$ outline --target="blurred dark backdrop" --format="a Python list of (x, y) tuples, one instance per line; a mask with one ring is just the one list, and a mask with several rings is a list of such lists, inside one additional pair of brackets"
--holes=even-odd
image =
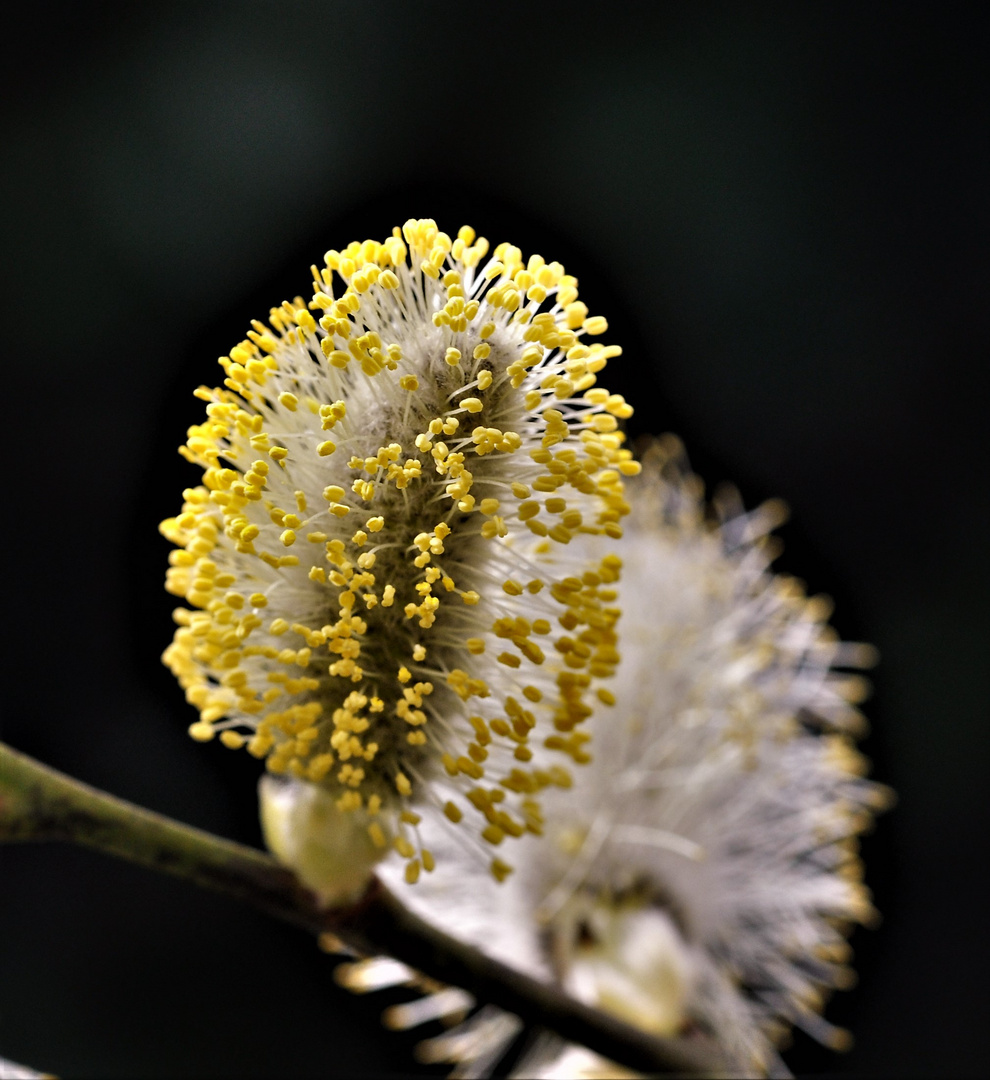
[[(167, 547), (155, 529), (195, 476), (173, 451), (203, 407), (190, 396), (255, 316), (307, 286), (309, 263), (353, 238), (380, 237), (409, 216), (434, 216), (448, 232), (468, 221), (484, 234), (563, 261), (627, 352), (609, 367), (609, 385), (637, 405), (632, 433), (678, 431), (707, 481), (734, 480), (749, 503), (780, 494), (794, 510), (780, 566), (835, 597), (838, 631), (881, 647), (867, 752), (901, 801), (864, 846), (884, 926), (855, 936), (861, 987), (834, 1000), (829, 1016), (855, 1028), (857, 1048), (838, 1058), (799, 1038), (790, 1061), (800, 1073), (974, 1075), (987, 1069), (986, 863), (988, 512), (982, 376), (988, 341), (986, 42), (975, 5), (698, 3), (623, 6), (282, 3), (52, 4), (38, 1), (6, 10), (0, 163), (4, 304), (4, 739), (93, 784), (225, 835), (257, 843), (253, 760), (187, 739), (190, 712), (157, 658), (170, 637), (172, 599), (161, 590)], [(331, 984), (331, 963), (303, 936), (186, 885), (73, 849), (0, 850), (0, 1053), (70, 1077), (252, 1076), (409, 1072), (409, 1040), (381, 1032), (378, 1001), (354, 999)]]

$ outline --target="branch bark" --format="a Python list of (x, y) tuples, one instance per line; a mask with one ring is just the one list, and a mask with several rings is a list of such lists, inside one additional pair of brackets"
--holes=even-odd
[(654, 1074), (718, 1075), (723, 1068), (710, 1041), (659, 1039), (570, 998), (557, 989), (494, 960), (414, 915), (376, 878), (355, 905), (321, 910), (312, 894), (270, 856), (160, 815), (84, 784), (0, 743), (0, 842), (61, 841), (89, 847), (232, 896), (270, 915), (315, 934), (331, 933), (356, 952), (364, 955), (389, 954), (436, 980), (467, 988), (480, 1001), (491, 1003), (630, 1068)]

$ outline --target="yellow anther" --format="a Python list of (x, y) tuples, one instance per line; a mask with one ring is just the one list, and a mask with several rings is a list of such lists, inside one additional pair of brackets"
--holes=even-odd
[(566, 305), (564, 310), (566, 326), (570, 329), (575, 330), (579, 329), (584, 324), (588, 314), (588, 309), (586, 305), (579, 301), (575, 301)]
[(336, 450), (336, 444), (330, 440), (324, 440), (317, 445), (317, 453), (321, 456), (329, 456)]
[(465, 756), (461, 756), (456, 759), (458, 771), (476, 780), (480, 779), (484, 776), (485, 772), (484, 768), (478, 763), (469, 757)]
[(482, 837), (489, 843), (493, 845), (497, 845), (501, 843), (505, 836), (505, 832), (498, 825), (490, 824), (481, 832)]
[(380, 531), (384, 526), (385, 522), (383, 516), (376, 516), (367, 520), (366, 527), (369, 532), (376, 533)]
[(463, 399), (459, 402), (459, 406), (465, 409), (470, 413), (480, 413), (483, 409), (483, 404), (480, 399), (473, 397), (468, 397)]
[(292, 392), (284, 391), (278, 395), (278, 402), (290, 411), (295, 412), (298, 407), (298, 398)]
[(503, 882), (512, 872), (512, 867), (507, 864), (500, 859), (496, 858), (491, 861), (490, 868), (492, 874), (499, 883)]
[(411, 392), (417, 390), (419, 387), (419, 381), (415, 375), (406, 375), (399, 378), (400, 386), (405, 390)]
[(455, 348), (451, 347), (446, 349), (444, 359), (446, 364), (453, 367), (459, 364), (461, 357), (460, 351)]

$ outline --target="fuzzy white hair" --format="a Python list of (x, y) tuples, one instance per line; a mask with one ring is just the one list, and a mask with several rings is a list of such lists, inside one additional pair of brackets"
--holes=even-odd
[[(819, 1015), (829, 991), (851, 983), (845, 935), (852, 924), (874, 918), (854, 840), (890, 798), (888, 790), (863, 778), (867, 765), (851, 744), (865, 724), (855, 705), (865, 689), (861, 678), (840, 670), (872, 663), (872, 648), (841, 643), (826, 622), (831, 608), (822, 598), (807, 599), (798, 583), (769, 571), (781, 506), (773, 502), (746, 514), (733, 494), (709, 508), (676, 440), (667, 437), (652, 449), (632, 501), (636, 511), (622, 548), (620, 675), (614, 705), (589, 719), (593, 761), (545, 803), (544, 839), (523, 844), (516, 873), (500, 885), (485, 877), (472, 853), (440, 818), (426, 818), (421, 827), (444, 858), (414, 889), (403, 885), (401, 867), (385, 863), (378, 871), (414, 911), (499, 959), (649, 1029), (686, 1038), (704, 1032), (716, 1040), (733, 1075), (787, 1074), (775, 1046), (791, 1024), (839, 1049), (849, 1038)], [(489, 1010), (424, 1046), (428, 1058), (457, 1062), (456, 1076), (486, 1075), (521, 1028), (503, 1014)], [(560, 1070), (614, 1076), (616, 1067), (554, 1039), (543, 1039), (518, 1063), (519, 1075), (563, 1075)], [(392, 1018), (401, 1027), (439, 1014), (414, 1004)], [(354, 987), (373, 969), (351, 968)]]

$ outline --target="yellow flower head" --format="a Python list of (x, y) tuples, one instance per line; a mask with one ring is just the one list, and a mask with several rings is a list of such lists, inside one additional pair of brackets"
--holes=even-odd
[[(488, 243), (465, 226), (453, 240), (429, 220), (411, 220), (382, 243), (370, 240), (326, 253), (324, 269), (313, 268), (313, 297), (282, 303), (221, 361), (224, 387), (195, 391), (207, 404), (205, 421), (190, 428), (180, 454), (203, 468), (202, 485), (185, 490), (181, 513), (160, 527), (174, 545), (166, 588), (191, 606), (175, 610), (178, 629), (163, 658), (201, 714), (189, 733), (264, 757), (269, 771), (315, 785), (383, 852), (393, 845), (405, 858), (410, 881), (434, 862), (418, 841), (416, 803), (440, 803), (451, 823), (471, 818), (488, 844), (540, 831), (540, 790), (572, 783), (568, 765), (589, 761), (583, 724), (598, 702), (598, 682), (614, 671), (618, 557), (573, 554), (568, 542), (580, 533), (618, 538), (626, 511), (621, 478), (637, 471), (616, 424), (632, 411), (621, 397), (597, 386), (598, 373), (621, 349), (589, 342), (608, 328), (579, 301), (576, 280), (560, 266), (501, 243), (488, 259)], [(496, 858), (491, 871), (501, 879), (510, 867)]]

